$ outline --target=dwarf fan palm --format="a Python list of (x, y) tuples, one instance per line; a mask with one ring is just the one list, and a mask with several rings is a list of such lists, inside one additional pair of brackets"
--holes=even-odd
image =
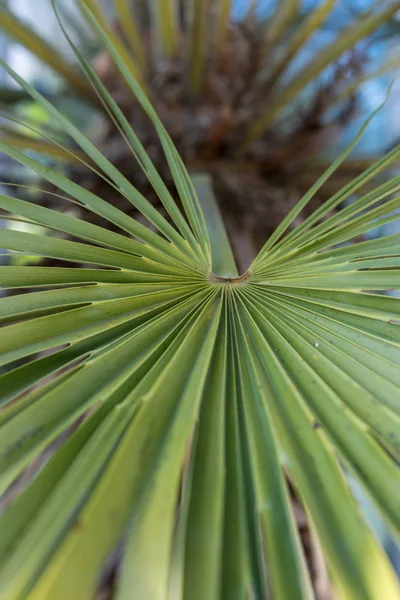
[(399, 157), (400, 148), (393, 149), (291, 231), (290, 226), (357, 143), (340, 156), (288, 214), (245, 273), (239, 276), (207, 176), (190, 177), (166, 130), (102, 23), (88, 10), (87, 16), (108, 48), (125, 81), (156, 130), (180, 200), (176, 202), (125, 117), (88, 63), (82, 63), (169, 218), (156, 209), (77, 127), (7, 65), (2, 65), (76, 143), (90, 165), (147, 220), (145, 225), (60, 173), (2, 140), (0, 150), (54, 184), (68, 199), (114, 225), (116, 230), (2, 194), (0, 207), (12, 217), (67, 235), (70, 239), (1, 229), (0, 245), (12, 252), (70, 261), (83, 267), (0, 266), (1, 287), (23, 293), (0, 299), (1, 336), (0, 415), (0, 488), (4, 492), (47, 447), (53, 450), (43, 466), (10, 502), (0, 519), (0, 596), (6, 600), (87, 600), (93, 596), (101, 569), (117, 546), (122, 552), (115, 597), (157, 600), (243, 598), (306, 599), (314, 596), (293, 513), (291, 489), (295, 491), (320, 542), (335, 593), (342, 599), (394, 600), (400, 597), (396, 578), (387, 558), (366, 524), (346, 479), (350, 473), (363, 485), (394, 529), (399, 529), (400, 383), (400, 300), (379, 293), (399, 287), (400, 234), (349, 245), (353, 238), (397, 217), (399, 176), (368, 191), (338, 213), (332, 212)]

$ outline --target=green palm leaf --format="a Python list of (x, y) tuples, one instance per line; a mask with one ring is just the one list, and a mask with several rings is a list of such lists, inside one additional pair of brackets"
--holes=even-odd
[(146, 173), (169, 217), (161, 215), (76, 127), (8, 67), (8, 72), (52, 115), (118, 193), (128, 198), (151, 223), (149, 227), (127, 216), (107, 202), (2, 140), (0, 149), (60, 188), (64, 193), (118, 228), (118, 232), (6, 195), (0, 196), (0, 208), (12, 217), (24, 219), (58, 233), (57, 237), (0, 229), (0, 246), (10, 251), (71, 261), (83, 268), (0, 266), (0, 282), (3, 289), (28, 292), (0, 299), (1, 340), (0, 411), (0, 488), (7, 499), (32, 461), (44, 460), (42, 468), (10, 500), (0, 519), (0, 597), (9, 600), (86, 600), (93, 597), (101, 570), (116, 548), (122, 549), (115, 597), (157, 600), (246, 598), (307, 599), (314, 596), (290, 496), (295, 492), (321, 545), (334, 591), (339, 599), (392, 600), (400, 598), (396, 577), (385, 554), (366, 523), (347, 482), (347, 474), (357, 477), (396, 532), (400, 529), (400, 475), (397, 465), (400, 455), (400, 300), (375, 293), (399, 287), (400, 235), (353, 244), (351, 239), (395, 218), (393, 211), (400, 207), (398, 177), (359, 197), (339, 213), (330, 213), (399, 155), (399, 147), (368, 169), (299, 226), (286, 233), (300, 211), (345, 156), (340, 157), (284, 221), (243, 276), (238, 275), (209, 180), (199, 175), (191, 180), (161, 122), (87, 1), (81, 7), (155, 126), (180, 197), (180, 206), (169, 192), (128, 124), (87, 63), (85, 69)]

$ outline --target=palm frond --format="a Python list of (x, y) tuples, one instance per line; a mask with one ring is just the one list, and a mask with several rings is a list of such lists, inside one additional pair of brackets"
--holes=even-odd
[(330, 210), (357, 193), (400, 154), (396, 147), (288, 234), (289, 225), (350, 151), (339, 157), (286, 219), (246, 272), (238, 276), (209, 178), (199, 175), (191, 179), (156, 113), (100, 21), (84, 2), (83, 10), (156, 129), (180, 197), (181, 208), (166, 188), (123, 114), (85, 60), (82, 64), (170, 217), (161, 215), (75, 125), (5, 64), (8, 73), (41, 105), (111, 184), (115, 193), (126, 197), (152, 225), (142, 224), (54, 169), (0, 140), (0, 150), (46, 179), (72, 199), (116, 227), (116, 231), (7, 195), (0, 196), (0, 205), (5, 217), (24, 219), (60, 235), (51, 237), (0, 228), (0, 246), (9, 250), (73, 263), (82, 267), (0, 266), (0, 285), (15, 294), (0, 299), (0, 365), (0, 490), (12, 490), (33, 460), (44, 462), (0, 516), (0, 596), (7, 600), (86, 600), (94, 595), (101, 570), (118, 547), (121, 552), (116, 598), (130, 598), (215, 600), (233, 596), (302, 600), (314, 597), (308, 567), (296, 524), (292, 494), (301, 502), (322, 547), (336, 597), (397, 600), (400, 592), (390, 561), (369, 528), (345, 478), (351, 473), (366, 489), (395, 532), (400, 529), (398, 460), (400, 456), (400, 301), (381, 293), (399, 286), (400, 235), (352, 244), (353, 237), (394, 219), (399, 206), (399, 176), (362, 195), (336, 215)]
[(266, 43), (267, 48), (273, 46), (281, 40), (281, 39), (299, 11), (300, 5), (299, 0), (284, 0), (281, 2), (276, 4), (275, 12), (267, 24)]
[(74, 153), (65, 148), (56, 146), (56, 145), (50, 142), (27, 135), (25, 135), (18, 131), (16, 131), (9, 127), (2, 125), (0, 127), (0, 140), (1, 140), (15, 148), (26, 150), (31, 150), (41, 155), (47, 156), (58, 160), (63, 160), (71, 163), (75, 162)]
[(156, 27), (158, 45), (162, 56), (168, 59), (176, 58), (179, 46), (178, 8), (178, 4), (177, 0), (151, 0), (152, 17), (155, 23)]
[(145, 53), (145, 49), (141, 39), (138, 25), (134, 17), (131, 4), (128, 0), (114, 0), (114, 5), (120, 26), (130, 46), (140, 65), (141, 71), (145, 73), (147, 60)]
[(247, 137), (243, 143), (244, 148), (248, 147), (251, 142), (258, 138), (274, 121), (280, 113), (311, 81), (315, 80), (328, 65), (333, 63), (345, 52), (374, 31), (398, 11), (400, 7), (400, 2), (392, 2), (382, 10), (371, 13), (343, 31), (338, 38), (325, 48), (311, 61), (302, 68), (282, 90), (278, 91), (275, 97), (268, 106), (267, 111), (253, 122), (249, 128)]
[[(107, 32), (108, 37), (112, 40), (113, 44), (117, 47), (119, 56), (129, 70), (138, 80), (142, 80), (142, 75), (140, 67), (137, 61), (128, 50), (126, 45), (122, 39), (117, 35), (111, 26), (107, 17), (100, 3), (93, 0), (78, 0), (77, 5), (82, 9), (82, 13), (86, 18), (89, 13), (91, 13)], [(89, 19), (89, 25), (91, 25), (91, 20)], [(52, 0), (53, 5), (54, 7), (54, 0)]]
[(217, 52), (221, 52), (226, 42), (228, 31), (231, 11), (232, 9), (232, 0), (220, 0), (216, 3), (217, 19), (217, 24), (215, 28), (215, 45)]
[(335, 98), (335, 102), (340, 102), (352, 96), (366, 82), (373, 80), (386, 73), (393, 71), (397, 71), (400, 65), (400, 54), (396, 54), (390, 57), (385, 61), (378, 68), (363, 75), (358, 78), (339, 92), (337, 98)]
[(189, 90), (194, 95), (198, 95), (202, 88), (206, 54), (209, 39), (208, 32), (208, 24), (210, 16), (210, 8), (211, 4), (210, 0), (193, 0), (190, 10), (190, 17), (189, 15), (190, 27), (189, 68), (188, 70)]
[(316, 7), (300, 26), (289, 42), (281, 59), (277, 61), (268, 76), (268, 81), (269, 85), (273, 84), (280, 77), (284, 74), (285, 70), (291, 61), (314, 33), (319, 30), (333, 9), (335, 4), (336, 0), (326, 0)]

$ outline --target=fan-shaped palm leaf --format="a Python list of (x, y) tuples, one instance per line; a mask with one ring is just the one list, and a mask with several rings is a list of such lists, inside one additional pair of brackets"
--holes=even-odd
[(284, 600), (314, 597), (294, 517), (289, 485), (294, 489), (321, 544), (335, 593), (342, 599), (389, 600), (400, 598), (396, 577), (382, 549), (365, 522), (345, 477), (349, 472), (359, 480), (396, 531), (400, 524), (400, 477), (397, 465), (400, 454), (400, 300), (375, 293), (400, 287), (400, 235), (349, 245), (353, 237), (397, 218), (399, 177), (365, 194), (337, 214), (331, 212), (398, 156), (400, 147), (393, 150), (287, 235), (287, 228), (348, 152), (341, 156), (284, 221), (243, 276), (238, 275), (207, 178), (189, 176), (157, 115), (99, 21), (87, 10), (87, 16), (108, 47), (127, 82), (156, 128), (179, 195), (179, 205), (172, 197), (121, 112), (88, 65), (84, 66), (163, 204), (166, 215), (160, 214), (71, 122), (7, 66), (8, 71), (76, 142), (94, 167), (145, 216), (151, 227), (132, 219), (91, 192), (1, 140), (0, 150), (53, 183), (73, 200), (117, 227), (115, 232), (80, 219), (3, 195), (0, 199), (1, 210), (70, 237), (65, 239), (0, 229), (0, 245), (10, 251), (74, 262), (83, 268), (0, 266), (1, 287), (29, 292), (0, 299), (2, 374), (0, 378), (0, 489), (7, 490), (31, 462), (45, 453), (46, 462), (0, 517), (0, 597), (9, 600), (87, 600), (93, 596), (102, 566), (119, 544), (123, 549), (115, 597), (156, 600), (252, 598)]

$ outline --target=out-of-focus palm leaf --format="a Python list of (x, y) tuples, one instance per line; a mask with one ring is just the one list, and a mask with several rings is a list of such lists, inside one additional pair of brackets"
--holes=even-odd
[(210, 5), (210, 0), (194, 0), (190, 9), (190, 25), (191, 31), (189, 53), (189, 68), (188, 72), (189, 86), (191, 93), (195, 95), (199, 93), (202, 88), (202, 79), (206, 57), (208, 33), (209, 31)]
[(376, 69), (363, 75), (342, 89), (334, 100), (334, 102), (340, 102), (352, 96), (365, 82), (370, 81), (386, 73), (397, 70), (400, 66), (400, 54), (398, 53), (393, 56), (391, 56)]
[(250, 126), (247, 137), (243, 144), (247, 146), (264, 132), (276, 118), (286, 105), (292, 101), (311, 81), (315, 80), (328, 65), (334, 63), (345, 51), (350, 49), (361, 40), (374, 31), (400, 9), (400, 1), (393, 1), (384, 6), (383, 10), (373, 12), (346, 29), (330, 44), (320, 52), (297, 73), (293, 77), (291, 81), (280, 91), (278, 91), (273, 101), (268, 105), (268, 109)]
[(4, 125), (0, 125), (0, 139), (15, 148), (27, 150), (31, 150), (39, 154), (48, 156), (54, 159), (60, 159), (70, 162), (68, 163), (79, 162), (78, 158), (74, 155), (74, 151), (65, 148), (51, 143), (51, 142), (31, 136), (24, 135), (20, 132), (15, 131), (11, 128)]
[(147, 60), (137, 24), (132, 11), (132, 6), (129, 0), (114, 0), (114, 4), (119, 23), (131, 48), (139, 63), (142, 71), (145, 70)]
[[(62, 213), (2, 194), (0, 207), (5, 213), (71, 237), (67, 239), (0, 229), (0, 246), (8, 250), (72, 262), (83, 268), (0, 266), (0, 284), (4, 289), (30, 291), (0, 299), (1, 340), (0, 411), (0, 489), (5, 491), (44, 450), (48, 460), (0, 516), (0, 596), (6, 600), (86, 600), (93, 596), (102, 566), (119, 543), (123, 548), (115, 597), (159, 600), (241, 598), (312, 599), (313, 592), (290, 497), (294, 489), (321, 544), (335, 593), (340, 599), (396, 600), (400, 594), (393, 568), (365, 522), (345, 478), (349, 472), (360, 481), (395, 530), (400, 530), (400, 476), (396, 461), (400, 456), (400, 301), (377, 292), (400, 287), (400, 235), (352, 244), (353, 237), (397, 218), (399, 176), (362, 195), (363, 186), (400, 156), (400, 148), (393, 149), (289, 233), (285, 231), (347, 155), (345, 151), (284, 221), (244, 275), (238, 276), (208, 178), (190, 177), (158, 117), (96, 15), (85, 5), (84, 11), (157, 131), (182, 202), (177, 206), (125, 118), (87, 63), (82, 63), (170, 217), (164, 217), (132, 186), (81, 132), (10, 68), (6, 69), (78, 145), (98, 171), (153, 224), (150, 228), (127, 216), (101, 198), (2, 140), (0, 149), (118, 228), (115, 232)], [(331, 210), (359, 192), (357, 199), (337, 214)]]
[(266, 45), (270, 47), (280, 41), (282, 36), (295, 17), (299, 9), (299, 0), (282, 0), (282, 2), (276, 4), (275, 12), (272, 17), (268, 22), (266, 36)]
[(150, 0), (150, 7), (153, 21), (155, 24), (155, 30), (157, 33), (157, 44), (162, 56), (169, 59), (176, 58), (179, 45), (179, 33), (178, 21), (179, 17), (178, 10), (178, 4), (177, 0)]
[[(102, 26), (106, 31), (108, 36), (116, 47), (120, 58), (133, 75), (139, 79), (141, 79), (141, 73), (139, 65), (128, 49), (126, 45), (116, 33), (109, 23), (105, 12), (100, 3), (95, 0), (82, 0), (77, 2), (78, 6), (85, 8), (93, 13)], [(86, 11), (83, 9), (83, 15), (86, 15)]]
[(41, 37), (28, 26), (19, 19), (13, 15), (6, 5), (0, 2), (0, 26), (4, 29), (7, 34), (20, 43), (61, 76), (67, 80), (69, 85), (79, 93), (86, 97), (92, 98), (91, 89), (87, 82), (80, 74), (52, 45)]
[(215, 28), (215, 43), (216, 49), (220, 52), (223, 47), (226, 41), (229, 24), (230, 16), (232, 8), (232, 0), (220, 0), (216, 3), (217, 19), (217, 24)]
[(268, 82), (270, 86), (273, 83), (284, 73), (286, 68), (290, 63), (294, 56), (298, 53), (301, 48), (315, 32), (319, 30), (321, 26), (328, 17), (331, 11), (333, 10), (336, 0), (325, 0), (313, 10), (305, 21), (299, 26), (289, 43), (281, 59), (277, 61), (268, 77)]

